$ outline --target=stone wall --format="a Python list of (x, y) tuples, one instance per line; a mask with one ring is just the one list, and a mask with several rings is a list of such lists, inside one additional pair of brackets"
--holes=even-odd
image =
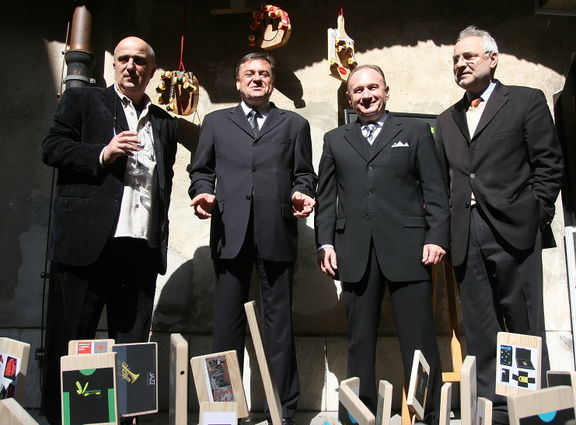
[[(172, 200), (168, 273), (158, 280), (152, 339), (160, 343), (161, 382), (161, 407), (167, 408), (167, 373), (169, 333), (180, 332), (190, 341), (190, 356), (209, 353), (211, 338), (213, 276), (208, 246), (209, 222), (197, 220), (189, 206), (187, 165), (196, 148), (198, 124), (206, 113), (238, 103), (232, 72), (238, 58), (250, 50), (246, 42), (250, 15), (210, 15), (210, 2), (136, 0), (120, 2), (104, 0), (94, 2), (93, 47), (95, 58), (93, 75), (99, 87), (112, 84), (112, 51), (118, 39), (134, 33), (154, 45), (160, 68), (148, 89), (152, 99), (161, 71), (178, 68), (181, 33), (186, 37), (184, 64), (198, 76), (201, 87), (198, 114), (181, 120), (184, 135), (178, 148)], [(67, 21), (71, 15), (70, 5), (42, 3), (34, 9), (21, 3), (8, 4), (0, 17), (0, 45), (4, 58), (0, 81), (4, 99), (0, 107), (1, 138), (0, 151), (1, 234), (0, 253), (0, 335), (32, 343), (32, 357), (41, 344), (44, 283), (40, 276), (45, 266), (45, 250), (53, 172), (40, 162), (40, 144), (53, 118), (59, 92)], [(459, 2), (430, 2), (423, 0), (408, 2), (371, 0), (344, 3), (347, 33), (356, 41), (358, 63), (376, 63), (384, 69), (390, 89), (389, 111), (437, 114), (462, 97), (462, 91), (453, 83), (451, 60), (454, 39), (462, 28), (472, 23), (490, 30), (500, 44), (501, 56), (496, 76), (506, 84), (522, 84), (543, 89), (552, 108), (553, 95), (562, 89), (571, 54), (576, 48), (573, 17), (534, 15), (532, 0), (492, 1), (466, 5)], [(346, 351), (344, 310), (338, 299), (339, 286), (323, 276), (316, 268), (312, 218), (300, 222), (300, 250), (295, 272), (294, 317), (303, 392), (300, 406), (301, 410), (335, 410), (337, 406), (336, 384), (345, 377)], [(326, 29), (336, 26), (337, 9), (343, 2), (294, 0), (277, 4), (289, 11), (294, 29), (287, 45), (273, 52), (278, 60), (277, 88), (272, 98), (278, 107), (297, 111), (311, 123), (315, 167), (321, 155), (323, 134), (343, 122), (343, 111), (346, 107), (341, 84), (329, 75), (326, 59)], [(574, 365), (563, 241), (563, 219), (559, 213), (553, 225), (560, 247), (544, 252), (545, 274), (546, 322), (553, 369), (573, 369)], [(384, 302), (380, 333), (378, 376), (394, 383), (396, 407), (400, 396), (400, 357), (388, 297)], [(449, 330), (445, 297), (439, 284), (436, 308), (444, 371), (451, 369), (448, 344)], [(252, 409), (259, 410), (264, 402), (253, 354), (247, 360), (245, 382)], [(39, 362), (31, 358), (28, 385), (28, 406), (39, 406)], [(190, 394), (190, 407), (197, 407), (193, 388)]]

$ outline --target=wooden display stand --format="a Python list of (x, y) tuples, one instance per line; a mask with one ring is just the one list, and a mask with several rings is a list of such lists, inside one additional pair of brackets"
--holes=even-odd
[(467, 356), (462, 366), (461, 371), (460, 392), (461, 414), (461, 425), (475, 425), (478, 399), (477, 394), (477, 383), (476, 379), (477, 375), (476, 370), (476, 360), (475, 356)]
[(546, 423), (548, 425), (564, 425), (567, 421), (575, 419), (575, 402), (572, 388), (568, 386), (558, 386), (550, 388), (529, 392), (519, 393), (508, 396), (508, 409), (510, 425), (534, 425)]
[(420, 350), (415, 350), (414, 354), (409, 386), (407, 394), (407, 406), (419, 421), (424, 420), (426, 400), (427, 400), (430, 372), (430, 367), (423, 354)]
[(118, 421), (115, 362), (116, 353), (105, 353), (101, 354), (92, 354), (61, 357), (61, 404), (63, 423), (71, 425), (91, 424), (108, 425), (116, 425)]
[(441, 390), (441, 396), (439, 418), (439, 425), (450, 425), (451, 406), (452, 390), (452, 383), (447, 382), (442, 385)]
[(187, 416), (188, 412), (188, 342), (183, 338), (181, 334), (173, 333), (170, 337), (170, 365), (169, 388), (169, 425), (174, 425), (187, 424), (188, 420)]
[(360, 399), (358, 395), (359, 393), (360, 379), (356, 377), (353, 377), (342, 381), (338, 389), (339, 401), (351, 417), (349, 421), (345, 418), (341, 418), (341, 423), (356, 423), (359, 425), (375, 425), (376, 419), (372, 413), (364, 403)]
[(0, 382), (0, 399), (9, 398), (14, 398), (20, 403), (24, 403), (25, 399), (25, 383), (26, 379), (30, 348), (30, 344), (4, 337), (0, 337), (0, 376), (2, 380)]
[(534, 391), (540, 389), (541, 385), (541, 350), (542, 342), (540, 337), (527, 335), (502, 332), (498, 332), (497, 337), (496, 389), (496, 394), (506, 396), (523, 392)]
[(379, 383), (378, 398), (378, 402), (376, 420), (376, 425), (390, 425), (391, 413), (392, 402), (393, 394), (393, 385), (389, 382), (384, 380), (380, 380)]
[(492, 425), (492, 401), (488, 399), (480, 396), (477, 400), (477, 409), (476, 413), (475, 420), (476, 425)]
[(7, 398), (9, 399), (0, 400), (0, 423), (4, 425), (38, 425), (38, 422), (21, 406), (16, 399), (12, 398)]
[(236, 409), (238, 417), (243, 418), (249, 416), (240, 370), (235, 350), (222, 352), (193, 357), (190, 362), (199, 403), (208, 402), (214, 402), (218, 403), (227, 402), (235, 402), (237, 405)]
[(238, 402), (200, 402), (199, 421), (199, 425), (237, 425), (238, 421), (237, 410), (238, 406)]
[(255, 302), (251, 301), (244, 304), (248, 322), (259, 367), (269, 411), (271, 417), (272, 425), (282, 425), (282, 407), (277, 388), (275, 383), (272, 378), (270, 371), (269, 362), (266, 353), (264, 342), (261, 335), (259, 322), (255, 307)]

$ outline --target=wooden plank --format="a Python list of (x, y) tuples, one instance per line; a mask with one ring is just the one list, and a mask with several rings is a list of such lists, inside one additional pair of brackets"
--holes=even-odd
[(6, 399), (0, 400), (0, 416), (2, 425), (38, 425), (38, 423), (18, 402), (15, 398), (10, 398)]
[(352, 417), (350, 422), (360, 425), (375, 425), (376, 421), (375, 417), (365, 404), (361, 401), (358, 395), (359, 391), (360, 380), (356, 376), (342, 381), (339, 387), (338, 392), (340, 402)]
[(439, 416), (439, 425), (450, 425), (451, 411), (452, 389), (452, 383), (447, 382), (442, 385), (441, 390), (441, 396)]
[[(572, 388), (568, 386), (558, 386), (530, 392), (519, 393), (508, 396), (508, 408), (510, 425), (524, 425), (541, 423), (545, 422), (549, 425), (564, 425), (567, 421), (575, 419), (575, 412), (574, 410), (575, 402)], [(546, 414), (544, 417), (537, 416)]]
[(259, 322), (254, 300), (244, 304), (248, 322), (259, 367), (269, 411), (271, 417), (272, 425), (282, 425), (282, 407), (276, 384), (273, 380), (271, 375), (268, 358), (266, 352), (264, 341), (261, 335)]
[(478, 397), (477, 401), (476, 424), (479, 425), (492, 425), (492, 401), (486, 398), (482, 397)]
[(96, 354), (108, 352), (112, 352), (112, 347), (115, 343), (114, 339), (91, 339), (89, 340), (73, 340), (69, 341), (68, 346), (68, 355)]
[(113, 344), (112, 349), (116, 354), (117, 392), (118, 412), (121, 417), (127, 417), (154, 413), (158, 412), (157, 361), (157, 342), (152, 342), (139, 343)]
[(407, 393), (407, 399), (406, 403), (409, 408), (415, 415), (417, 419), (424, 420), (426, 401), (428, 392), (430, 372), (430, 367), (423, 354), (420, 350), (415, 350), (413, 360), (409, 385)]
[(21, 404), (25, 402), (25, 387), (28, 365), (30, 348), (30, 344), (16, 340), (4, 337), (0, 337), (0, 399), (7, 398), (14, 398)]
[(238, 403), (236, 402), (200, 402), (199, 419), (199, 425), (238, 425), (238, 420), (237, 413)]
[(390, 425), (392, 403), (393, 391), (393, 385), (389, 382), (384, 380), (380, 380), (379, 383), (378, 398), (378, 402), (376, 420), (376, 425)]
[(238, 417), (243, 418), (249, 416), (237, 355), (235, 350), (228, 351), (193, 357), (190, 362), (199, 403), (206, 402), (237, 402)]
[(102, 425), (116, 425), (118, 421), (118, 416), (116, 398), (116, 380), (115, 363), (116, 353), (103, 353), (69, 356), (61, 357), (61, 396), (62, 421), (63, 425), (79, 425), (83, 424)]
[(188, 343), (182, 335), (174, 332), (170, 337), (170, 365), (169, 388), (169, 425), (176, 425), (187, 424), (188, 418)]
[(497, 337), (496, 392), (496, 394), (506, 396), (522, 392), (534, 391), (540, 389), (541, 385), (541, 348), (542, 342), (540, 337), (534, 336), (502, 332), (498, 332)]
[(477, 385), (476, 360), (475, 356), (467, 356), (464, 361), (461, 370), (460, 392), (461, 414), (461, 425), (476, 425), (477, 397)]

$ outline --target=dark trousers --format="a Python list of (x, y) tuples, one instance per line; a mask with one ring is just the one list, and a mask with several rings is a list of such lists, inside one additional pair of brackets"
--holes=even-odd
[(292, 325), (292, 298), (293, 262), (273, 262), (264, 260), (259, 256), (250, 231), (238, 256), (231, 260), (215, 260), (216, 283), (214, 291), (213, 346), (214, 352), (236, 350), (241, 369), (243, 364), (246, 324), (244, 305), (248, 300), (253, 265), (255, 264), (260, 284), (260, 298), (263, 336), (271, 369), (271, 374), (277, 386), (283, 410), (283, 417), (292, 418), (295, 414), (300, 392)]
[(348, 377), (360, 377), (360, 398), (372, 412), (376, 414), (377, 404), (377, 391), (375, 371), (377, 332), (381, 311), (382, 300), (387, 286), (390, 291), (394, 315), (399, 336), (405, 382), (408, 386), (414, 353), (417, 349), (422, 351), (431, 368), (430, 373), (429, 389), (425, 420), (430, 423), (438, 421), (436, 414), (439, 410), (441, 382), (441, 368), (437, 344), (432, 307), (432, 293), (430, 281), (406, 282), (390, 282), (380, 270), (374, 248), (372, 247), (367, 270), (362, 280), (356, 283), (343, 283), (343, 298), (347, 305), (348, 333)]
[(544, 319), (542, 277), (541, 240), (539, 231), (533, 249), (520, 251), (509, 246), (490, 226), (479, 207), (474, 207), (471, 214), (469, 241), (466, 262), (455, 270), (460, 289), (464, 327), (469, 355), (476, 356), (477, 382), (478, 396), (485, 397), (493, 401), (493, 422), (498, 423), (508, 423), (506, 397), (495, 395), (495, 376), (497, 355), (496, 351), (497, 333), (501, 331), (533, 335), (542, 337), (542, 382), (545, 387), (545, 373), (549, 368)]
[(43, 409), (50, 424), (55, 425), (61, 424), (60, 380), (60, 357), (68, 354), (68, 341), (80, 339), (94, 339), (103, 307), (106, 306), (109, 336), (118, 343), (143, 342), (148, 341), (152, 314), (156, 279), (158, 266), (156, 250), (147, 247), (147, 242), (128, 238), (110, 240), (97, 262), (89, 266), (81, 267), (52, 263), (49, 287), (43, 379), (42, 403)]

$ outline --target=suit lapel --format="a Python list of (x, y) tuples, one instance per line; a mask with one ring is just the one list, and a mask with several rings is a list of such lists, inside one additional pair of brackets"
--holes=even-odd
[(358, 121), (353, 123), (351, 123), (344, 127), (344, 137), (361, 156), (367, 163), (370, 159), (370, 147), (368, 142), (366, 141), (361, 132), (361, 125)]
[[(110, 86), (102, 91), (102, 101), (103, 103), (110, 113), (112, 120), (113, 131), (117, 134), (121, 132), (129, 129), (127, 121), (119, 98), (113, 86)], [(124, 156), (115, 161), (110, 168), (119, 180), (123, 180), (123, 177), (128, 157)]]
[(476, 139), (478, 136), (484, 129), (492, 120), (501, 108), (508, 102), (509, 96), (509, 92), (507, 88), (498, 83), (490, 96), (480, 119), (474, 135), (471, 139)]
[(274, 103), (270, 103), (270, 109), (265, 121), (256, 139), (258, 139), (262, 137), (269, 132), (274, 128), (280, 124), (286, 117), (286, 112), (275, 107)]
[(372, 159), (399, 134), (402, 130), (402, 126), (400, 122), (391, 114), (389, 114), (385, 121), (381, 130), (377, 138), (373, 142), (371, 152), (370, 161)]
[(466, 117), (466, 111), (467, 99), (465, 94), (461, 101), (457, 102), (454, 106), (452, 110), (452, 116), (456, 123), (460, 131), (468, 143), (470, 142), (470, 136), (467, 122)]
[(229, 112), (229, 118), (241, 129), (245, 132), (252, 137), (254, 137), (252, 129), (248, 121), (240, 104), (235, 108), (231, 109)]
[(161, 135), (165, 132), (164, 127), (165, 122), (157, 117), (155, 113), (156, 108), (154, 105), (150, 105), (149, 110), (149, 117), (153, 132), (153, 142), (154, 150), (156, 158), (156, 170), (160, 189), (160, 193), (163, 193), (164, 179), (161, 177), (165, 175), (164, 172), (164, 150), (162, 144), (163, 139)]

